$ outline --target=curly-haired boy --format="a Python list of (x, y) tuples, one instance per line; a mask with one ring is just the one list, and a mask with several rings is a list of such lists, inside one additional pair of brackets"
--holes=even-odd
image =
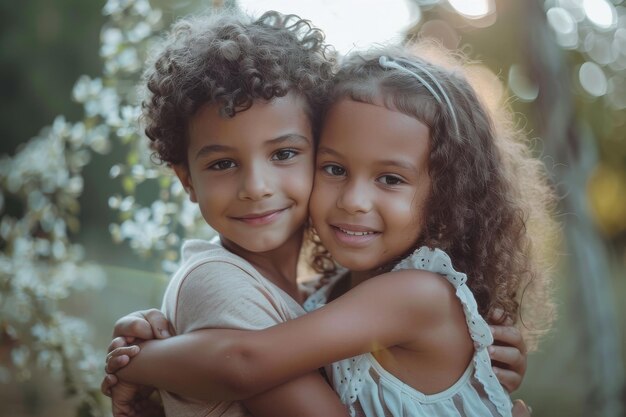
[[(296, 267), (308, 213), (308, 202), (313, 182), (316, 117), (326, 82), (331, 78), (334, 60), (327, 52), (322, 32), (295, 16), (269, 12), (255, 21), (232, 10), (211, 16), (184, 19), (174, 25), (155, 60), (145, 75), (147, 94), (143, 104), (145, 131), (158, 158), (173, 168), (192, 200), (198, 203), (204, 219), (219, 234), (220, 244), (196, 240), (185, 242), (182, 251), (182, 265), (171, 280), (164, 297), (163, 310), (178, 335), (206, 328), (260, 329), (297, 317), (305, 312), (298, 303), (303, 301), (296, 280)], [(250, 415), (345, 415), (346, 411), (320, 373), (314, 372), (256, 397), (240, 402), (223, 401), (226, 393), (214, 392), (214, 401), (200, 402), (161, 390), (166, 415), (241, 416)], [(163, 388), (175, 387), (185, 380), (185, 375), (165, 366), (136, 369), (129, 365), (112, 391), (115, 415), (125, 415), (134, 407), (132, 382), (164, 380)], [(189, 356), (189, 360), (201, 364), (201, 357)]]

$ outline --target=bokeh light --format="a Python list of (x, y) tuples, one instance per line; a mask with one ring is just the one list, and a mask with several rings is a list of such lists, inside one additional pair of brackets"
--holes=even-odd
[(614, 61), (614, 54), (611, 45), (611, 40), (612, 36), (600, 33), (590, 33), (585, 37), (584, 44), (584, 49), (590, 58), (591, 58), (597, 63), (601, 65), (606, 65)]
[(450, 5), (454, 8), (457, 12), (465, 17), (472, 19), (477, 19), (482, 18), (490, 14), (495, 10), (495, 6), (493, 0), (449, 0)]
[(604, 29), (610, 29), (616, 24), (617, 18), (614, 7), (612, 4), (605, 0), (583, 0), (583, 8), (588, 19), (599, 28)]
[(576, 48), (578, 44), (578, 37), (577, 22), (567, 9), (559, 7), (552, 7), (547, 12), (547, 20), (556, 35), (557, 41), (562, 47), (570, 49)]
[(517, 64), (513, 64), (509, 69), (508, 76), (508, 85), (512, 92), (522, 101), (529, 102), (533, 101), (538, 97), (539, 89), (537, 85), (530, 80), (521, 66)]
[(586, 92), (595, 97), (599, 97), (606, 94), (608, 85), (606, 76), (601, 67), (593, 62), (586, 62), (579, 68), (579, 80), (581, 85)]

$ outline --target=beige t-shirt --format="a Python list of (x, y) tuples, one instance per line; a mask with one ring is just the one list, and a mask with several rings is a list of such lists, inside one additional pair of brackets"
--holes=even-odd
[[(165, 315), (173, 325), (177, 334), (186, 333), (203, 328), (250, 329), (263, 329), (304, 314), (303, 308), (287, 294), (256, 271), (248, 262), (218, 245), (200, 240), (189, 240), (183, 245), (181, 266), (169, 283), (165, 293), (162, 309)], [(229, 417), (250, 416), (250, 414), (240, 402), (230, 402), (208, 403), (182, 397), (166, 391), (160, 391), (167, 416), (184, 417), (225, 416)]]

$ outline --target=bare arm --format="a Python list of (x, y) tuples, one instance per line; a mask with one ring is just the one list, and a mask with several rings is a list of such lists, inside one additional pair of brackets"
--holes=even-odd
[[(265, 326), (281, 321), (281, 311), (273, 301), (264, 297), (258, 288), (237, 276), (230, 280), (223, 280), (216, 268), (206, 271), (199, 270), (189, 276), (188, 280), (182, 283), (177, 298), (179, 305), (177, 312), (178, 331), (191, 331), (198, 326), (213, 326), (219, 323), (234, 326)], [(280, 416), (346, 416), (347, 412), (334, 392), (319, 373), (314, 371), (246, 400), (244, 404), (252, 414), (258, 417), (282, 415)], [(135, 346), (127, 346), (127, 339), (146, 340), (159, 335), (166, 337), (161, 330), (169, 328), (169, 324), (161, 313), (155, 309), (131, 314), (119, 320), (116, 324), (114, 334), (115, 338), (110, 347), (122, 346), (126, 362), (134, 357), (139, 349)], [(173, 380), (186, 385), (186, 369), (171, 365), (173, 354), (166, 349), (162, 352), (164, 356), (145, 370), (139, 370), (139, 378), (145, 378), (145, 374), (153, 368), (164, 369), (163, 377), (165, 381)], [(183, 351), (182, 356), (191, 369), (200, 369), (204, 357), (193, 352)], [(168, 384), (156, 384), (147, 377), (148, 385), (166, 389)], [(118, 373), (117, 377), (123, 386), (131, 382)], [(212, 397), (211, 400), (222, 401), (228, 398)], [(237, 303), (243, 303), (245, 308), (237, 310)], [(110, 355), (107, 367), (114, 361)], [(173, 338), (163, 340), (166, 344)]]
[(247, 409), (256, 417), (274, 417), (278, 415), (286, 417), (317, 417), (321, 416), (338, 417), (347, 417), (348, 413), (336, 394), (319, 373), (312, 372), (259, 395), (243, 401)]
[[(255, 417), (272, 417), (278, 415), (300, 417), (316, 417), (320, 415), (335, 417), (347, 417), (347, 411), (335, 393), (318, 372), (311, 372), (256, 396), (247, 399), (242, 402)], [(136, 389), (124, 397), (125, 392), (137, 386), (124, 379), (117, 381), (117, 377), (111, 375), (107, 377), (116, 379), (112, 385), (114, 415), (125, 416), (129, 410), (137, 409), (137, 405), (134, 399)], [(179, 368), (172, 370), (170, 377), (177, 378), (184, 370)], [(116, 401), (116, 390), (122, 390), (122, 397)], [(128, 348), (137, 350), (137, 346), (132, 346)], [(186, 384), (184, 381), (176, 384)], [(142, 410), (143, 405), (138, 410)]]
[[(437, 275), (424, 271), (399, 271), (393, 277), (385, 276), (376, 277), (360, 285), (328, 305), (303, 317), (261, 331), (203, 330), (160, 341), (148, 341), (141, 346), (141, 352), (124, 368), (117, 373), (121, 378), (137, 384), (148, 384), (184, 395), (207, 400), (224, 399), (235, 400), (247, 398), (326, 364), (359, 354), (418, 340), (447, 340), (466, 333), (464, 320), (450, 320), (449, 313), (456, 300), (451, 286)], [(388, 279), (393, 279), (393, 285), (389, 285)]]

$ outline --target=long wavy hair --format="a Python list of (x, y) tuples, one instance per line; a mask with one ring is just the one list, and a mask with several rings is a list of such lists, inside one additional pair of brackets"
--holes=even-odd
[[(342, 98), (373, 104), (383, 102), (388, 109), (404, 113), (427, 125), (430, 129), (431, 147), (428, 166), (431, 183), (430, 195), (422, 215), (423, 229), (410, 252), (421, 246), (442, 249), (450, 255), (456, 269), (467, 273), (469, 286), (476, 297), (480, 313), (487, 317), (497, 308), (503, 311), (502, 320), (509, 317), (519, 324), (528, 346), (534, 348), (539, 335), (547, 330), (554, 317), (554, 310), (551, 300), (550, 269), (546, 250), (554, 241), (556, 226), (552, 215), (555, 199), (542, 163), (532, 156), (526, 136), (514, 127), (510, 111), (500, 102), (500, 108), (488, 109), (465, 76), (467, 66), (458, 57), (443, 53), (432, 54), (443, 50), (430, 42), (408, 48), (395, 47), (354, 54), (346, 58), (335, 77), (327, 98), (327, 109)], [(378, 60), (383, 55), (391, 59), (404, 59), (426, 69), (436, 78), (450, 99), (458, 124), (458, 134), (455, 129), (450, 108), (438, 102), (424, 85), (413, 76), (401, 70), (382, 68)], [(318, 242), (313, 252), (314, 264), (320, 270), (329, 269), (330, 256)], [(416, 71), (411, 64), (401, 63), (407, 70)], [(438, 57), (442, 64), (434, 64), (432, 58)]]
[(205, 103), (219, 103), (222, 116), (233, 117), (239, 112), (249, 109), (257, 99), (268, 100), (286, 95), (291, 92), (305, 98), (316, 139), (320, 101), (324, 88), (331, 78), (335, 63), (334, 52), (324, 42), (324, 33), (296, 15), (283, 15), (272, 10), (255, 20), (233, 8), (205, 16), (189, 17), (176, 22), (154, 54), (153, 62), (144, 73), (144, 93), (142, 118), (146, 132), (157, 159), (168, 164), (186, 164), (188, 121)]

